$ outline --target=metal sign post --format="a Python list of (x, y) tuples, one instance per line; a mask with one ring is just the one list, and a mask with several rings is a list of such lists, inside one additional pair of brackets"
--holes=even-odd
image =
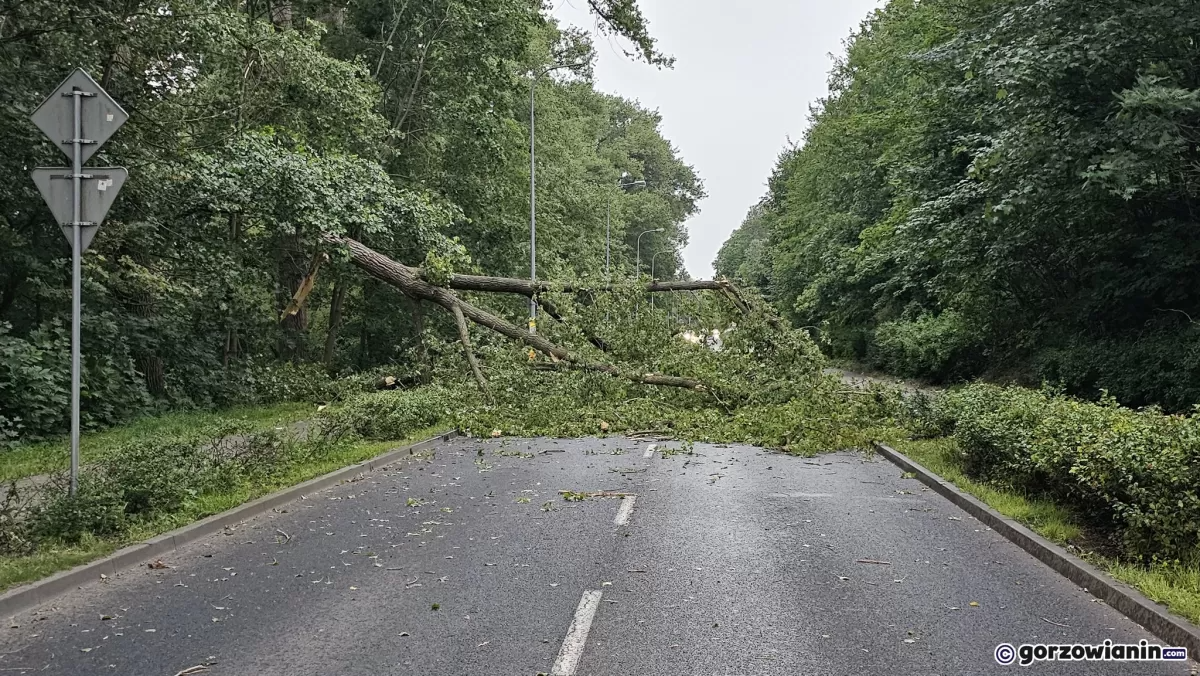
[(85, 174), (83, 165), (129, 117), (83, 69), (76, 69), (35, 111), (30, 119), (72, 160), (72, 168), (36, 168), (32, 173), (32, 178), (72, 246), (72, 304), (71, 445), (70, 494), (74, 496), (78, 487), (80, 425), (80, 391), (81, 259), (127, 177), (127, 170), (118, 167), (96, 168)]

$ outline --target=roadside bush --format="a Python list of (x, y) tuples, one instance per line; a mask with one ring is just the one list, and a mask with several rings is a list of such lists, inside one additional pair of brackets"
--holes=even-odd
[(1077, 336), (1064, 340), (1061, 347), (1043, 349), (1032, 359), (1033, 369), (1039, 378), (1061, 384), (1069, 391), (1085, 398), (1096, 398), (1105, 390), (1124, 405), (1137, 407), (1156, 403), (1171, 412), (1188, 412), (1200, 399), (1200, 327), (1190, 323), (1182, 328), (1160, 321), (1135, 334), (1101, 339)]
[(250, 369), (246, 376), (255, 403), (272, 403), (284, 401), (329, 401), (335, 385), (335, 381), (321, 364), (284, 362), (280, 364), (266, 364)]
[(81, 474), (77, 494), (73, 499), (67, 495), (67, 477), (61, 476), (40, 488), (47, 501), (34, 507), (27, 520), (11, 524), (17, 532), (22, 532), (23, 536), (12, 540), (28, 542), (31, 546), (40, 541), (52, 540), (75, 544), (88, 535), (105, 536), (120, 534), (126, 531), (130, 522), (120, 488), (103, 472)]
[(64, 419), (63, 406), (69, 402), (69, 378), (65, 380), (46, 364), (45, 354), (66, 348), (69, 356), (69, 343), (63, 344), (53, 335), (40, 335), (37, 340), (24, 340), (11, 336), (9, 324), (0, 323), (0, 446), (15, 443), (20, 436), (35, 438), (39, 435), (55, 431), (61, 427)]
[(286, 474), (296, 464), (332, 450), (336, 446), (319, 438), (307, 439), (286, 431), (248, 433), (233, 426), (218, 425), (167, 438), (145, 439), (124, 444), (81, 468), (79, 489), (74, 499), (67, 496), (68, 477), (64, 471), (52, 476), (49, 481), (23, 489), (19, 495), (11, 490), (0, 514), (0, 545), (6, 553), (29, 553), (41, 543), (52, 542), (77, 543), (86, 536), (119, 536), (142, 524), (174, 514), (195, 513), (203, 496), (245, 487), (270, 486), (275, 479)]
[[(0, 449), (17, 441), (28, 442), (67, 432), (70, 418), (70, 330), (55, 321), (36, 328), (24, 338), (11, 335), (9, 324), (0, 322)], [(115, 424), (145, 410), (149, 402), (145, 389), (135, 371), (129, 355), (118, 346), (109, 345), (111, 336), (85, 334), (88, 344), (97, 343), (104, 346), (103, 350), (85, 351), (82, 363), (84, 388), (81, 395), (81, 421), (84, 428), (96, 428)], [(96, 319), (86, 327), (94, 334), (104, 332), (109, 328), (105, 322)]]
[(236, 478), (229, 476), (232, 459), (230, 437), (238, 431), (233, 428), (215, 428), (202, 433), (172, 439), (136, 441), (128, 444), (98, 463), (94, 469), (104, 476), (118, 493), (127, 515), (148, 518), (161, 514), (179, 511), (203, 492), (216, 486), (223, 480), (230, 481)]
[(1083, 513), (1108, 522), (1121, 535), (1128, 553), (1146, 559), (1195, 559), (1200, 545), (1200, 418), (1195, 415), (1165, 415), (1156, 409), (1135, 410), (1122, 407), (1108, 396), (1100, 403), (1083, 402), (1050, 390), (973, 385), (945, 396), (937, 405), (939, 417), (950, 424), (970, 474), (1045, 494), (1076, 506)]
[(955, 436), (964, 450), (964, 469), (971, 476), (1020, 488), (1046, 489), (1051, 482), (1032, 460), (1033, 434), (1045, 415), (1045, 396), (1037, 391), (1018, 387), (1003, 388), (987, 385), (974, 385), (946, 393), (932, 407), (932, 426)]
[(868, 351), (868, 361), (886, 372), (905, 376), (922, 378), (940, 382), (973, 372), (978, 350), (978, 339), (969, 328), (968, 324), (958, 312), (948, 310), (936, 315), (924, 315), (916, 319), (886, 322), (876, 328), (872, 345)]

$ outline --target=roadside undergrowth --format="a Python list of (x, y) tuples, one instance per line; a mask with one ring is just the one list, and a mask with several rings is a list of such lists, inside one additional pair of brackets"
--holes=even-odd
[[(185, 430), (169, 437), (134, 437), (104, 446), (99, 458), (83, 465), (77, 498), (67, 498), (65, 472), (54, 473), (46, 483), (6, 495), (0, 510), (0, 591), (105, 556), (122, 547), (180, 527), (270, 493), (371, 458), (397, 446), (433, 436), (442, 429), (414, 426), (390, 440), (349, 439), (333, 442), (284, 428), (263, 430), (243, 420), (241, 429), (228, 423), (212, 425), (206, 417), (204, 427), (185, 426)], [(270, 417), (267, 410), (254, 412)]]
[(889, 444), (959, 488), (1083, 558), (1194, 623), (1200, 624), (1200, 553), (1189, 511), (1197, 487), (1186, 478), (1200, 451), (1191, 433), (1192, 418), (1164, 415), (1153, 409), (1134, 411), (1107, 401), (1098, 404), (1071, 399), (1055, 391), (973, 384), (938, 398), (916, 397), (909, 400), (903, 418), (907, 434), (886, 439)]

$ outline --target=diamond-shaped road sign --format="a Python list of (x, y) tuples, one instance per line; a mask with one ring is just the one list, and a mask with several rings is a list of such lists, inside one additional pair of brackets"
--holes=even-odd
[(81, 161), (85, 162), (129, 119), (127, 114), (83, 69), (76, 69), (39, 106), (31, 116), (32, 121), (70, 159), (74, 160), (74, 105), (72, 91), (77, 90), (84, 93), (81, 102)]
[[(86, 251), (128, 176), (127, 169), (118, 167), (89, 167), (84, 169), (84, 177), (81, 181), (80, 202), (80, 220), (88, 225), (81, 226), (82, 251)], [(70, 168), (36, 168), (32, 173), (33, 179), (69, 242), (73, 242), (73, 187)]]
[(81, 228), (81, 254), (89, 245), (128, 175), (124, 168), (85, 168), (81, 166), (129, 119), (124, 110), (82, 69), (76, 69), (39, 106), (31, 116), (32, 121), (80, 168), (79, 185), (79, 223), (75, 223), (75, 205), (74, 176), (71, 168), (37, 168), (32, 173), (32, 178), (68, 239), (74, 247), (74, 227)]

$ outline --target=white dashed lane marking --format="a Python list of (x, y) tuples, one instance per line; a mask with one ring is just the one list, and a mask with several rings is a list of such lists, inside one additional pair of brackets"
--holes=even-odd
[(598, 590), (589, 590), (584, 592), (554, 665), (549, 676), (574, 676), (587, 639), (592, 621), (600, 602), (602, 593)]
[(618, 526), (622, 526), (628, 523), (632, 513), (636, 497), (631, 495), (622, 498), (614, 523)]

